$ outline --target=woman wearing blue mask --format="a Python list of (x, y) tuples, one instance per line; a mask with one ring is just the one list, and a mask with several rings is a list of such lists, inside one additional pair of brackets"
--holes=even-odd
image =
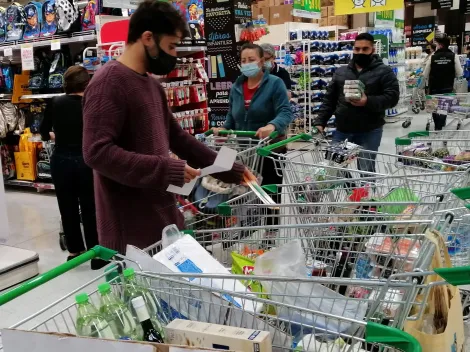
[(260, 45), (263, 50), (264, 54), (265, 64), (265, 69), (269, 71), (273, 75), (279, 77), (284, 83), (287, 89), (289, 100), (291, 97), (291, 93), (292, 83), (290, 75), (288, 71), (284, 68), (278, 65), (275, 61), (276, 55), (276, 51), (273, 45), (268, 43), (264, 43)]
[[(251, 131), (257, 131), (257, 137), (262, 138), (269, 136), (272, 132), (277, 131), (280, 135), (284, 135), (293, 118), (292, 113), (287, 95), (287, 91), (286, 87), (281, 79), (275, 76), (270, 74), (269, 70), (264, 70), (265, 62), (263, 49), (259, 46), (254, 44), (246, 44), (242, 46), (240, 53), (241, 59), (241, 71), (242, 75), (236, 80), (231, 89), (229, 100), (230, 106), (223, 129), (229, 129)], [(217, 134), (220, 129), (214, 129)]]
[[(277, 131), (282, 138), (293, 118), (286, 87), (281, 79), (271, 74), (269, 70), (264, 70), (265, 60), (263, 50), (260, 46), (253, 44), (244, 44), (240, 50), (241, 62), (241, 75), (232, 86), (229, 99), (230, 106), (223, 129), (234, 130), (257, 131), (256, 135), (260, 138), (267, 138), (272, 132)], [(263, 163), (262, 176), (262, 184), (282, 184), (282, 177), (276, 173), (274, 162), (271, 158), (266, 158)], [(278, 217), (269, 217), (267, 225), (277, 225)], [(220, 129), (213, 129), (216, 135)], [(286, 150), (277, 150), (276, 152), (282, 153)], [(279, 203), (281, 199), (272, 198)]]

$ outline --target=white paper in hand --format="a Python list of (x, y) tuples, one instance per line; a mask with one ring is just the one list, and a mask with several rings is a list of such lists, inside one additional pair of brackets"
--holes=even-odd
[(170, 185), (167, 189), (168, 192), (184, 195), (189, 195), (193, 189), (196, 182), (199, 177), (203, 177), (211, 174), (223, 172), (231, 170), (235, 161), (237, 155), (237, 151), (224, 146), (220, 149), (216, 158), (213, 165), (207, 167), (200, 170), (201, 171), (201, 175), (190, 182), (185, 184), (182, 188), (174, 185)]

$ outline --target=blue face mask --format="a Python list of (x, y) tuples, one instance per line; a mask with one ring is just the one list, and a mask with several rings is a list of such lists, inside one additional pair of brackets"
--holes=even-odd
[(264, 65), (264, 66), (267, 70), (271, 70), (273, 66), (272, 62), (270, 61), (266, 61)]
[(258, 74), (261, 69), (260, 68), (257, 62), (252, 62), (254, 63), (246, 63), (241, 65), (241, 73), (247, 77), (252, 77)]

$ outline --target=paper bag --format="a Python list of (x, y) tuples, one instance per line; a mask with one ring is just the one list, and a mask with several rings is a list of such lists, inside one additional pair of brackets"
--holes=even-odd
[[(418, 340), (422, 347), (422, 352), (464, 352), (464, 336), (463, 313), (459, 289), (451, 285), (443, 285), (433, 287), (430, 292), (423, 317), (415, 321), (406, 321), (404, 330)], [(432, 263), (432, 269), (444, 267), (451, 267), (450, 258), (441, 235), (436, 231), (427, 231), (426, 237), (437, 246), (436, 247)], [(443, 316), (447, 315), (447, 324), (443, 333), (431, 334), (422, 332), (423, 318), (426, 313), (434, 314), (439, 309), (443, 314)], [(432, 282), (443, 280), (437, 275), (432, 275), (427, 278), (426, 283), (428, 284)], [(437, 299), (437, 295), (440, 295), (441, 299)]]

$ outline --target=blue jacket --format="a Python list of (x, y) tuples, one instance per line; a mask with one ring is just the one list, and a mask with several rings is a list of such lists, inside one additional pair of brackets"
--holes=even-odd
[(248, 110), (245, 109), (245, 102), (243, 90), (243, 84), (247, 79), (243, 74), (237, 79), (231, 89), (229, 100), (229, 109), (224, 126), (225, 129), (229, 129), (247, 131), (256, 131), (260, 128), (270, 124), (274, 125), (276, 129), (279, 133), (284, 134), (288, 126), (293, 119), (293, 116), (287, 94), (286, 87), (282, 80), (266, 71), (260, 84), (252, 99)]

